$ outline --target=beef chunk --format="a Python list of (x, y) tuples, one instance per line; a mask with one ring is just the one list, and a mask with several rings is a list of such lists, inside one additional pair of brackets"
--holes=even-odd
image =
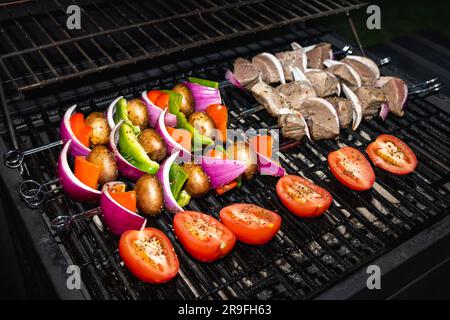
[(286, 138), (298, 140), (302, 139), (306, 132), (306, 124), (302, 118), (299, 112), (292, 112), (294, 113), (281, 114), (278, 119), (278, 124), (282, 125), (281, 134)]
[(319, 98), (310, 98), (306, 99), (302, 102), (302, 107), (300, 111), (302, 115), (306, 118), (310, 133), (313, 140), (329, 139), (336, 138), (339, 134), (340, 130), (338, 120), (337, 122), (334, 113), (324, 104), (327, 101)]
[(331, 46), (329, 43), (318, 43), (314, 48), (310, 50), (306, 53), (308, 60), (308, 65), (307, 63), (308, 68), (315, 69), (324, 69), (324, 67), (323, 63), (325, 60), (330, 58)]
[(293, 81), (292, 69), (293, 67), (297, 67), (301, 70), (303, 70), (303, 60), (302, 55), (303, 51), (304, 50), (300, 49), (299, 50), (295, 50), (276, 53), (276, 56), (279, 60), (283, 68), (283, 70), (286, 81)]
[(386, 97), (382, 90), (379, 88), (368, 86), (361, 86), (363, 87), (356, 88), (354, 92), (360, 100), (362, 108), (362, 113), (364, 118), (369, 119), (378, 113), (382, 105), (386, 101)]
[(242, 86), (250, 86), (257, 81), (260, 73), (259, 71), (250, 61), (243, 58), (239, 58), (235, 60), (234, 65), (234, 75), (239, 82)]
[(337, 93), (339, 83), (336, 77), (328, 72), (320, 70), (313, 70), (306, 72), (306, 76), (311, 83), (318, 97), (326, 97), (331, 96)]
[(297, 109), (303, 99), (311, 97), (317, 97), (314, 89), (309, 83), (305, 82), (296, 81), (277, 86), (277, 90), (285, 96), (288, 100), (290, 104), (293, 109)]
[(394, 77), (381, 77), (380, 80), (384, 84), (380, 87), (384, 93), (389, 104), (390, 111), (395, 115), (400, 117), (404, 115), (403, 105), (407, 97), (408, 93), (407, 85), (405, 83), (402, 79)]
[(250, 90), (257, 101), (263, 105), (272, 116), (278, 116), (280, 109), (285, 108), (290, 108), (289, 104), (288, 99), (274, 88), (264, 82), (260, 81), (253, 85)]
[(372, 70), (365, 64), (357, 60), (349, 58), (345, 58), (340, 61), (351, 66), (355, 69), (355, 70), (360, 76), (362, 81), (362, 85), (370, 86), (375, 84), (376, 80), (376, 76)]
[(350, 71), (348, 67), (344, 64), (337, 64), (328, 68), (327, 71), (335, 75), (335, 76), (346, 84), (350, 87), (357, 87), (358, 83), (355, 77)]
[(261, 76), (263, 81), (269, 84), (276, 83), (280, 82), (280, 76), (274, 63), (267, 55), (263, 54), (259, 54), (252, 59), (252, 64), (261, 71)]
[(334, 97), (330, 97), (332, 98), (327, 98), (327, 102), (328, 101), (333, 105), (336, 110), (338, 114), (340, 127), (345, 128), (349, 127), (352, 121), (353, 112), (353, 108), (352, 103), (350, 100), (344, 98)]

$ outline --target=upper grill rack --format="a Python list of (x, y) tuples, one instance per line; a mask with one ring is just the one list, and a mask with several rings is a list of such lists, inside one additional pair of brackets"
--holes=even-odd
[[(22, 2), (20, 10), (14, 5), (3, 7), (0, 16), (0, 68), (5, 91), (19, 93), (74, 78), (78, 78), (94, 73), (181, 51), (219, 41), (329, 15), (361, 8), (365, 4), (358, 0), (280, 0), (276, 1), (258, 0), (160, 0), (150, 1), (58, 0), (32, 1)], [(69, 30), (66, 26), (66, 8), (71, 4), (79, 5), (81, 9), (81, 30)]]
[[(417, 233), (448, 213), (450, 208), (448, 165), (450, 154), (450, 144), (446, 138), (449, 134), (450, 116), (423, 98), (417, 97), (410, 100), (408, 110), (403, 118), (389, 117), (384, 123), (379, 120), (364, 121), (358, 131), (343, 130), (338, 141), (306, 142), (280, 156), (280, 160), (289, 173), (303, 174), (330, 191), (336, 201), (323, 217), (311, 220), (299, 219), (290, 214), (277, 199), (274, 189), (275, 178), (258, 176), (238, 190), (220, 197), (210, 194), (199, 201), (192, 201), (189, 209), (211, 213), (217, 217), (220, 208), (233, 202), (251, 202), (278, 211), (283, 219), (281, 231), (273, 241), (263, 247), (252, 247), (239, 243), (229, 256), (212, 264), (198, 263), (187, 255), (174, 236), (172, 229), (172, 216), (167, 213), (149, 223), (169, 235), (180, 260), (181, 272), (174, 280), (166, 284), (154, 286), (140, 283), (122, 265), (117, 250), (117, 238), (110, 235), (108, 231), (102, 231), (90, 220), (76, 223), (70, 231), (55, 235), (76, 265), (81, 267), (84, 284), (93, 298), (148, 299), (203, 298), (310, 298), (407, 238)], [(373, 189), (360, 194), (344, 188), (330, 175), (325, 160), (327, 153), (345, 144), (363, 150), (379, 133), (394, 133), (413, 148), (420, 162), (417, 170), (408, 177), (396, 177), (375, 168), (378, 182)], [(18, 131), (29, 149), (58, 139), (57, 129), (64, 110), (60, 108), (24, 116)], [(232, 87), (222, 89), (222, 97), (230, 110), (231, 127), (256, 128), (273, 125), (275, 120), (263, 112), (238, 121), (236, 116), (255, 101), (247, 94)], [(59, 215), (73, 214), (90, 209), (69, 199), (58, 189), (44, 204), (42, 215), (47, 222)], [(32, 177), (42, 182), (54, 179), (55, 165), (59, 150), (55, 149), (25, 159)], [(225, 71), (231, 63), (231, 59), (190, 71), (196, 75), (212, 79), (222, 79)], [(93, 103), (82, 102), (84, 112), (103, 110), (111, 99), (96, 99)], [(169, 77), (160, 76), (158, 84), (161, 88), (170, 87), (187, 75), (178, 73)], [(263, 49), (272, 52), (275, 47), (280, 50), (288, 45), (285, 40), (282, 45), (272, 44), (270, 48), (253, 48), (247, 55), (251, 56)], [(146, 81), (144, 85), (134, 88), (136, 92), (154, 87)], [(126, 97), (136, 96), (133, 89), (125, 93)], [(320, 40), (311, 38), (312, 43)]]

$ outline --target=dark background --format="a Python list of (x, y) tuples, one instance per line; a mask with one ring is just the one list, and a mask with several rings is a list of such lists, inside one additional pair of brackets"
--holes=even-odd
[[(364, 9), (353, 13), (353, 19), (359, 32), (363, 45), (371, 50), (385, 53), (391, 49), (389, 55), (395, 57), (395, 44), (399, 44), (403, 47), (408, 47), (418, 53), (419, 57), (426, 55), (429, 49), (421, 44), (425, 38), (430, 43), (439, 43), (439, 50), (450, 52), (450, 8), (449, 0), (425, 0), (415, 1), (401, 0), (399, 1), (371, 1), (372, 4), (378, 4), (381, 8), (381, 30), (367, 30), (366, 25), (367, 14)], [(0, 198), (0, 299), (26, 298), (33, 284), (26, 284), (26, 277), (18, 267), (18, 261), (19, 257), (14, 246), (17, 241), (16, 231), (8, 226), (5, 216), (11, 213)], [(440, 55), (435, 58), (424, 57), (429, 68), (425, 70), (404, 59), (402, 61), (394, 59), (394, 64), (403, 64), (403, 69), (420, 79), (433, 75), (433, 65), (449, 62), (445, 56), (440, 60)], [(350, 40), (354, 40), (345, 15), (340, 15), (321, 19), (317, 22), (335, 31)], [(440, 75), (441, 80), (445, 83), (450, 83), (448, 74)], [(448, 86), (442, 91), (448, 93)], [(431, 288), (424, 288), (425, 292)]]

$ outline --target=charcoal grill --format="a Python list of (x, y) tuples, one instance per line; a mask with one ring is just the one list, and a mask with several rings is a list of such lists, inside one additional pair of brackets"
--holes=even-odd
[[(418, 96), (411, 98), (405, 117), (364, 121), (357, 131), (343, 130), (338, 141), (303, 142), (278, 154), (288, 173), (304, 175), (331, 192), (334, 200), (332, 207), (321, 217), (311, 220), (297, 219), (278, 202), (274, 187), (276, 179), (260, 175), (239, 189), (218, 197), (211, 193), (189, 204), (189, 209), (211, 213), (217, 217), (221, 207), (234, 202), (251, 202), (278, 211), (283, 219), (281, 231), (273, 241), (262, 247), (252, 247), (239, 243), (230, 255), (212, 264), (201, 264), (190, 258), (176, 240), (171, 228), (172, 216), (166, 212), (148, 223), (169, 235), (180, 260), (180, 274), (172, 281), (163, 285), (150, 285), (139, 282), (122, 266), (117, 247), (118, 240), (91, 220), (77, 222), (68, 230), (57, 233), (51, 230), (49, 221), (60, 215), (73, 215), (93, 208), (72, 201), (63, 194), (55, 177), (58, 146), (27, 156), (17, 171), (1, 166), (2, 188), (23, 229), (27, 232), (38, 258), (59, 297), (70, 298), (119, 299), (230, 299), (234, 298), (261, 299), (308, 299), (316, 296), (448, 215), (450, 206), (449, 192), (450, 114), (445, 109), (449, 101), (438, 95), (431, 100)], [(335, 35), (319, 28), (304, 28), (303, 21), (360, 8), (365, 4), (358, 1), (261, 1), (220, 1), (216, 0), (158, 1), (158, 9), (152, 12), (148, 1), (70, 1), (54, 0), (42, 5), (43, 1), (25, 1), (19, 6), (13, 4), (0, 11), (0, 67), (2, 78), (1, 103), (6, 112), (0, 127), (0, 153), (13, 149), (27, 150), (57, 141), (59, 124), (64, 111), (75, 102), (83, 112), (102, 111), (115, 96), (136, 97), (145, 89), (170, 87), (191, 75), (221, 81), (222, 98), (230, 110), (230, 128), (258, 129), (274, 125), (276, 121), (264, 112), (242, 119), (237, 115), (256, 103), (251, 96), (223, 81), (224, 74), (237, 56), (252, 56), (263, 51), (274, 52), (286, 49), (293, 40), (306, 45), (325, 40), (342, 49), (342, 41)], [(393, 133), (405, 141), (414, 149), (420, 164), (414, 174), (398, 178), (375, 168), (377, 180), (372, 190), (360, 194), (344, 188), (330, 175), (325, 156), (345, 144), (362, 150), (380, 133)], [(19, 196), (19, 185), (29, 178), (46, 185), (43, 204), (29, 208)], [(64, 29), (65, 9), (69, 2), (81, 5), (86, 30), (71, 31)], [(81, 267), (83, 290), (66, 290), (66, 267), (72, 263)], [(416, 81), (390, 67), (383, 67), (383, 74), (397, 74), (411, 84)]]

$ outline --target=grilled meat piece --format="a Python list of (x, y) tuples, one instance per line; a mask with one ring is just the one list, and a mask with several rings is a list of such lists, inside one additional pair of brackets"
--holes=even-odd
[(392, 113), (397, 116), (403, 116), (404, 112), (403, 107), (406, 101), (408, 94), (408, 87), (402, 79), (395, 77), (381, 77), (377, 83), (377, 86), (380, 85), (381, 89), (384, 93), (389, 104), (389, 108)]
[(306, 52), (306, 53), (308, 61), (307, 67), (313, 69), (324, 69), (324, 67), (323, 63), (325, 60), (330, 58), (331, 46), (331, 44), (327, 43), (319, 43), (312, 49)]
[(332, 74), (328, 72), (321, 70), (311, 70), (306, 72), (306, 76), (311, 83), (318, 97), (322, 97), (322, 98), (330, 96), (337, 94), (338, 90), (339, 82), (337, 78)]
[(289, 83), (283, 84), (277, 87), (277, 90), (285, 96), (288, 100), (290, 105), (293, 109), (297, 109), (303, 99), (311, 97), (317, 97), (314, 89), (309, 83), (305, 82), (298, 81), (294, 81)]
[(357, 87), (358, 83), (355, 77), (351, 72), (348, 67), (344, 64), (337, 64), (327, 68), (327, 71), (331, 73), (350, 87)]
[(234, 75), (241, 85), (245, 87), (250, 86), (257, 81), (260, 74), (260, 72), (257, 67), (254, 66), (250, 61), (243, 58), (237, 58), (234, 63)]
[(339, 123), (336, 112), (332, 106), (327, 107), (327, 101), (323, 99), (319, 98), (311, 98), (303, 100), (302, 105), (300, 112), (306, 119), (312, 139), (314, 140), (329, 139), (336, 138), (339, 134), (340, 130)]
[(386, 97), (382, 90), (379, 88), (368, 86), (363, 86), (355, 89), (354, 91), (360, 101), (362, 108), (362, 114), (364, 118), (369, 119), (378, 113), (380, 108), (381, 108), (382, 104), (386, 102)]
[(253, 56), (252, 62), (253, 66), (260, 70), (262, 80), (268, 84), (277, 83), (281, 81), (280, 76), (276, 64), (276, 58), (270, 54), (265, 53), (261, 53), (254, 57)]
[(285, 108), (290, 108), (289, 104), (288, 99), (274, 88), (264, 82), (260, 81), (253, 85), (250, 90), (257, 101), (263, 105), (272, 116), (278, 116), (280, 109)]
[(353, 109), (352, 102), (348, 99), (336, 97), (330, 97), (332, 98), (327, 98), (327, 102), (328, 100), (333, 106), (336, 110), (339, 118), (339, 123), (341, 128), (345, 128), (349, 127), (352, 121), (353, 111)]
[(340, 61), (342, 62), (349, 65), (354, 68), (356, 72), (360, 75), (362, 81), (362, 85), (369, 86), (374, 85), (377, 79), (376, 76), (372, 70), (365, 64), (357, 60), (349, 58), (345, 58)]
[(280, 114), (278, 118), (278, 124), (282, 126), (281, 133), (285, 138), (298, 140), (302, 139), (306, 132), (306, 124), (302, 118), (299, 112), (291, 112), (293, 113)]
[(278, 59), (282, 65), (284, 74), (286, 81), (293, 81), (292, 69), (293, 67), (297, 67), (301, 70), (303, 70), (303, 51), (302, 49), (298, 49), (298, 50), (287, 51), (281, 52), (275, 54)]

